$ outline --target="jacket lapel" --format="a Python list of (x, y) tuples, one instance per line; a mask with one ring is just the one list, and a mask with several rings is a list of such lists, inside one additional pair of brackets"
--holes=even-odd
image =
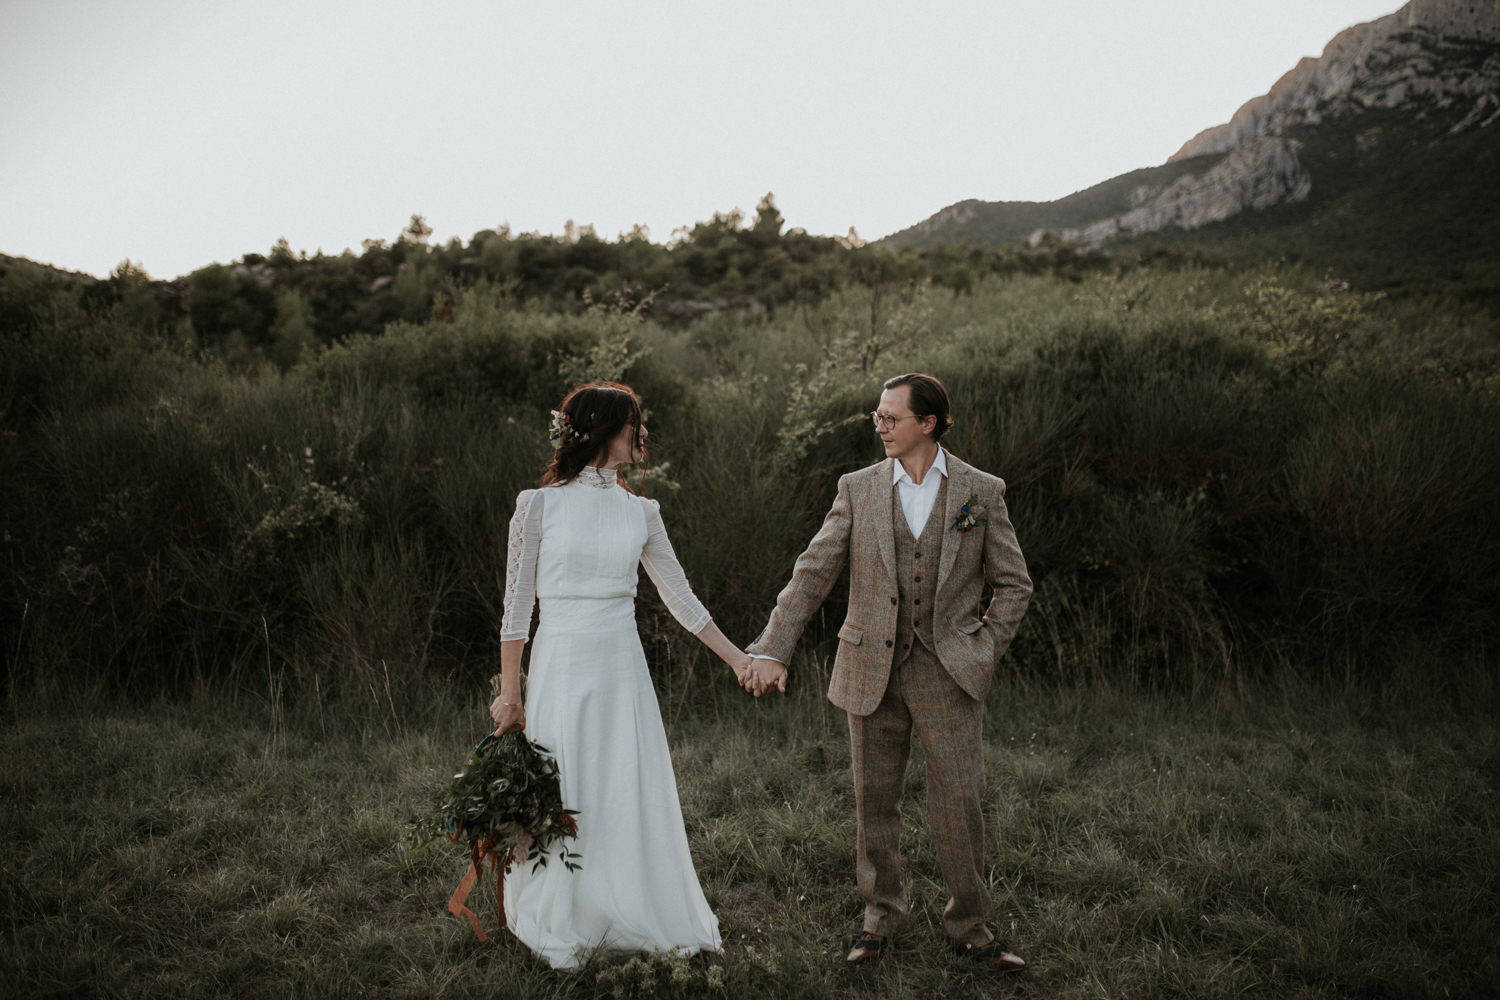
[(873, 511), (878, 549), (892, 581), (896, 578), (896, 561), (893, 528), (893, 459), (886, 459), (880, 465), (874, 484)]
[(955, 564), (964, 533), (953, 530), (951, 526), (958, 517), (960, 509), (970, 496), (970, 486), (967, 466), (949, 453), (946, 455), (948, 472), (946, 508), (943, 514), (939, 570), (937, 581), (937, 592), (940, 592)]

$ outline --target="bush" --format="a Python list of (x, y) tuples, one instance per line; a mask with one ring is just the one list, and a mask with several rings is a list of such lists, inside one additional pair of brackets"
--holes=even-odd
[[(949, 384), (958, 421), (946, 442), (961, 457), (1008, 480), (1008, 503), (1038, 591), (1012, 652), (1010, 669), (1139, 684), (1184, 684), (1293, 654), (1303, 663), (1376, 676), (1400, 643), (1418, 641), (1453, 650), (1494, 648), (1500, 592), (1499, 468), (1500, 411), (1487, 341), (1435, 367), (1374, 302), (1316, 286), (1303, 276), (1173, 267), (1081, 279), (987, 276), (960, 292), (924, 285), (846, 289), (796, 313), (714, 316), (684, 330), (655, 325), (630, 301), (552, 313), (483, 282), (458, 290), (446, 319), (392, 324), (382, 336), (355, 336), (283, 371), (270, 365), (234, 370), (113, 308), (102, 313), (53, 288), (4, 339), (0, 464), (11, 486), (0, 497), (6, 579), (0, 622), (11, 684), (166, 690), (287, 673), (304, 685), (364, 695), (452, 677), (493, 673), (508, 521), (517, 491), (535, 484), (547, 458), (547, 412), (575, 379), (603, 373), (629, 380), (650, 410), (654, 474), (643, 487), (658, 498), (689, 578), (729, 635), (750, 640), (831, 501), (837, 476), (881, 458), (861, 415), (875, 406), (881, 379), (902, 370), (930, 370)], [(642, 633), (663, 682), (711, 698), (693, 643), (668, 623), (643, 582)], [(847, 596), (835, 593), (802, 648), (827, 654)]]

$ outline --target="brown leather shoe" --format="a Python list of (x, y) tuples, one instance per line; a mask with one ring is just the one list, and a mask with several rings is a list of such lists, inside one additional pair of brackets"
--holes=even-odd
[(1010, 951), (1007, 946), (996, 939), (992, 939), (987, 945), (976, 947), (972, 945), (965, 945), (958, 949), (960, 953), (1002, 972), (1022, 971), (1026, 966), (1026, 962)]
[(876, 962), (881, 958), (886, 941), (884, 937), (867, 932), (863, 932), (846, 958), (849, 963), (868, 964)]

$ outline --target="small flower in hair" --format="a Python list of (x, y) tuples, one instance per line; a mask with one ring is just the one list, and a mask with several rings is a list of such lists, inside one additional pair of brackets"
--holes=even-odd
[(574, 438), (583, 436), (572, 427), (570, 415), (557, 410), (551, 410), (552, 420), (549, 433), (549, 440), (552, 448), (557, 451)]

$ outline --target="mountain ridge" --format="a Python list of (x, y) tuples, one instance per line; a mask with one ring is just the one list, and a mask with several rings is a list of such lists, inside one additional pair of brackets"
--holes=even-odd
[[(1463, 97), (1476, 98), (1476, 110), (1495, 104), (1500, 87), (1500, 53), (1492, 48), (1500, 43), (1500, 3), (1495, 0), (1412, 0), (1387, 17), (1351, 26), (1330, 39), (1320, 56), (1303, 58), (1264, 94), (1244, 103), (1226, 123), (1206, 129), (1187, 141), (1167, 162), (1226, 151), (1247, 138), (1280, 133), (1291, 124), (1319, 124), (1327, 117), (1365, 108), (1399, 107), (1419, 98), (1428, 98), (1444, 109)], [(1472, 52), (1453, 51), (1475, 46), (1483, 61), (1477, 66), (1467, 65)], [(1434, 54), (1441, 54), (1448, 66), (1438, 66)]]
[[(1349, 250), (1375, 268), (1365, 246), (1341, 247), (1328, 243), (1330, 228), (1306, 238), (1332, 212), (1361, 214), (1358, 240), (1381, 242), (1383, 229), (1408, 235), (1427, 225), (1500, 231), (1500, 200), (1488, 178), (1500, 136), (1500, 0), (1412, 0), (1391, 15), (1345, 29), (1329, 41), (1320, 57), (1303, 59), (1264, 94), (1245, 103), (1228, 122), (1199, 132), (1161, 166), (1131, 171), (1051, 203), (961, 201), (879, 242), (894, 249), (929, 246), (938, 241), (996, 246), (1014, 244), (1049, 229), (1064, 240), (1090, 247), (1160, 239), (1176, 244), (1199, 237), (1232, 254), (1237, 236), (1255, 231), (1255, 252), (1267, 251), (1266, 226), (1285, 228), (1287, 245), (1315, 246), (1329, 264)], [(1462, 263), (1475, 249), (1474, 239), (1455, 239), (1446, 258), (1441, 241), (1424, 240), (1428, 264)], [(1408, 181), (1406, 188), (1393, 188), (1380, 170), (1400, 172)], [(1454, 210), (1454, 185), (1469, 204), (1465, 211)], [(1478, 252), (1497, 258), (1500, 252), (1480, 242)], [(1428, 212), (1421, 199), (1442, 208)], [(1404, 250), (1392, 242), (1390, 255)]]

